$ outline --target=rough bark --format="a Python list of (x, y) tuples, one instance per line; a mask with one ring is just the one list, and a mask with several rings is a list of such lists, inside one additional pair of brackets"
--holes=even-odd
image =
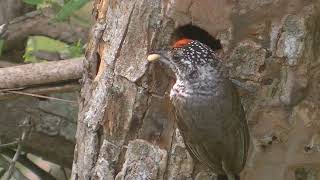
[[(264, 1), (244, 0), (240, 1), (182, 0), (173, 0), (169, 1), (155, 0), (124, 1), (102, 0), (95, 3), (94, 10), (96, 22), (92, 28), (87, 53), (81, 91), (75, 153), (72, 174), (72, 179), (210, 179), (210, 173), (198, 166), (187, 153), (179, 132), (174, 126), (170, 103), (167, 93), (172, 80), (159, 65), (146, 65), (146, 55), (149, 49), (163, 47), (169, 44), (170, 35), (177, 26), (191, 23), (200, 27), (221, 40), (223, 47), (221, 54), (226, 65), (230, 67), (230, 76), (238, 86), (241, 92), (253, 141), (247, 165), (241, 176), (245, 180), (294, 179), (306, 173), (309, 179), (319, 178), (319, 122), (320, 98), (316, 88), (319, 84), (319, 65), (320, 25), (318, 19), (320, 15), (319, 1)], [(99, 76), (95, 78), (95, 67), (100, 61)]]
[(4, 68), (0, 68), (0, 89), (8, 89), (12, 88), (32, 86), (44, 84), (56, 83), (66, 81), (75, 80), (80, 79), (83, 71), (83, 58), (76, 58), (74, 59), (64, 60), (52, 62), (46, 62), (29, 64), (10, 67)]

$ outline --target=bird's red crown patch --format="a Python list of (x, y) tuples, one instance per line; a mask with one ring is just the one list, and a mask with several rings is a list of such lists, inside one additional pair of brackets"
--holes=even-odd
[(183, 38), (178, 40), (177, 40), (172, 47), (175, 48), (180, 48), (186, 45), (192, 41), (191, 39)]

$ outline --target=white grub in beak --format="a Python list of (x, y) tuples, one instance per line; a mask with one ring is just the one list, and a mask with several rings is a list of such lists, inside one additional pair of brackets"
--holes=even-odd
[(149, 56), (148, 54), (147, 60), (150, 62), (154, 61), (159, 60), (161, 56), (158, 54), (150, 54)]

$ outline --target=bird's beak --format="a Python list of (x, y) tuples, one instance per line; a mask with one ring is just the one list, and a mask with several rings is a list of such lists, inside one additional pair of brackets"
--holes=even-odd
[(148, 61), (150, 62), (154, 62), (159, 60), (162, 61), (165, 59), (167, 59), (168, 53), (168, 49), (162, 49), (160, 50), (155, 50), (150, 52), (147, 58)]
[(159, 54), (153, 53), (154, 54), (149, 54), (147, 58), (148, 61), (151, 62), (159, 60), (161, 57)]
[(148, 62), (154, 62), (159, 61), (163, 64), (167, 65), (168, 67), (172, 69), (176, 69), (174, 64), (170, 61), (169, 56), (169, 51), (171, 50), (165, 49), (161, 49), (163, 50), (158, 50), (150, 52), (147, 58)]

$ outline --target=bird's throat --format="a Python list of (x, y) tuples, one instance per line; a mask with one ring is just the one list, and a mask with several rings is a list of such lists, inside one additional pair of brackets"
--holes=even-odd
[(185, 81), (177, 80), (170, 92), (170, 98), (177, 97), (181, 97), (198, 96), (209, 96), (214, 95), (215, 91), (215, 89), (217, 86), (215, 82), (211, 80), (209, 81)]

